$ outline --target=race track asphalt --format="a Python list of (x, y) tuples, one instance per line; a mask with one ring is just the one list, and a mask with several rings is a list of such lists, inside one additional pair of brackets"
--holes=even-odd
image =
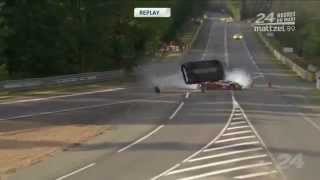
[[(145, 86), (145, 81), (118, 91), (96, 93), (77, 96), (22, 103), (0, 104), (0, 119), (16, 121), (23, 120), (57, 123), (72, 118), (78, 123), (107, 123), (113, 126), (112, 130), (80, 146), (64, 152), (57, 153), (54, 157), (30, 167), (20, 170), (8, 178), (12, 180), (39, 179), (64, 180), (120, 180), (177, 179), (185, 180), (202, 179), (224, 180), (229, 179), (248, 179), (271, 180), (277, 179), (300, 180), (316, 180), (320, 175), (320, 157), (320, 144), (318, 140), (320, 136), (320, 124), (318, 114), (315, 110), (311, 110), (308, 106), (316, 106), (299, 97), (308, 96), (308, 91), (312, 92), (312, 87), (291, 74), (287, 69), (273, 62), (271, 55), (259, 40), (248, 23), (240, 22), (227, 23), (220, 20), (223, 14), (207, 12), (209, 17), (205, 22), (198, 37), (189, 52), (176, 62), (154, 64), (144, 67), (144, 72), (155, 73), (162, 77), (179, 77), (179, 64), (185, 61), (211, 59), (218, 59), (224, 62), (228, 70), (242, 69), (255, 79), (253, 87), (240, 91), (212, 91), (204, 93), (182, 90), (174, 90), (155, 94), (149, 86)], [(232, 40), (232, 35), (241, 32), (244, 36), (243, 40)], [(268, 83), (272, 84), (272, 88), (268, 88)]]

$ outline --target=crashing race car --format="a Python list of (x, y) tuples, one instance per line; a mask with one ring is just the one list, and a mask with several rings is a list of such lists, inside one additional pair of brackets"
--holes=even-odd
[(220, 61), (216, 60), (209, 60), (207, 61), (195, 61), (187, 62), (181, 65), (181, 70), (185, 83), (189, 85), (192, 84), (200, 84), (206, 82), (214, 82), (216, 81), (223, 80), (225, 76), (223, 64)]
[[(204, 61), (200, 60), (202, 61), (197, 61), (187, 62), (181, 65), (181, 70), (185, 84), (190, 85), (197, 85), (193, 87), (195, 87), (203, 92), (210, 90), (241, 90), (243, 89), (241, 85), (235, 82), (225, 80), (225, 76), (224, 67), (222, 63), (220, 61), (216, 60), (208, 60)], [(154, 86), (154, 91), (157, 93), (161, 93), (160, 87), (158, 86)]]
[(198, 84), (199, 90), (200, 88), (203, 93), (207, 90), (242, 90), (242, 86), (239, 84), (235, 82), (223, 80), (225, 79), (224, 67), (222, 63), (220, 61), (216, 60), (210, 60), (208, 61), (198, 61), (188, 62), (181, 65), (181, 69), (185, 83), (190, 85), (191, 84)]
[(242, 90), (242, 86), (235, 82), (229, 81), (222, 80), (214, 82), (209, 82), (201, 83), (200, 86), (201, 91), (204, 92), (208, 90)]
[(234, 40), (239, 40), (243, 39), (243, 35), (241, 34), (234, 34), (233, 37)]

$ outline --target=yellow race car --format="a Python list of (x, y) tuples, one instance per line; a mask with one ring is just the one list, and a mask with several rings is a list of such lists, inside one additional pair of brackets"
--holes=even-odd
[(236, 34), (234, 34), (232, 38), (235, 40), (239, 40), (243, 39), (243, 35), (238, 33)]

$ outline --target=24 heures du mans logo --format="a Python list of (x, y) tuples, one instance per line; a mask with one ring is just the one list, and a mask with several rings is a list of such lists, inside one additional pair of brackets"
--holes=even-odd
[(253, 25), (254, 31), (259, 32), (292, 32), (296, 30), (295, 24), (296, 18), (296, 14), (295, 10), (290, 12), (282, 12), (276, 13), (272, 12), (268, 14), (264, 13), (259, 13), (256, 17), (256, 19)]

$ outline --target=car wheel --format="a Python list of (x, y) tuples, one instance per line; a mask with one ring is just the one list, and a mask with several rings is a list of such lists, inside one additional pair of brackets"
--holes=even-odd
[(159, 87), (157, 86), (155, 86), (154, 89), (155, 93), (159, 93), (158, 94), (161, 92)]

